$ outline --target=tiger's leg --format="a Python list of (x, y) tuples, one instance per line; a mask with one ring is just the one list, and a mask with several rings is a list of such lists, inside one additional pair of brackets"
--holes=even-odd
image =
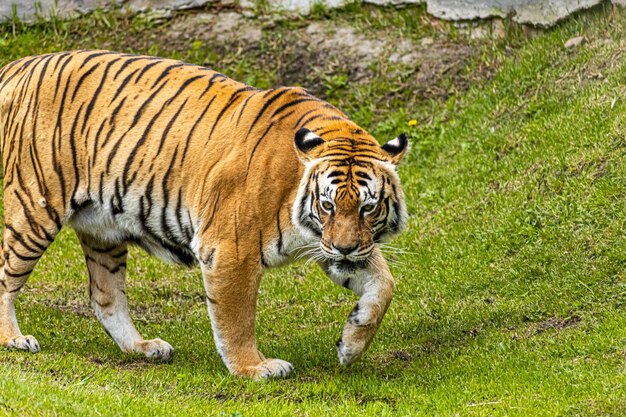
[(222, 360), (232, 374), (258, 379), (277, 377), (286, 377), (294, 367), (289, 363), (279, 359), (267, 359), (257, 348), (255, 330), (256, 302), (262, 269), (259, 261), (235, 261), (236, 256), (229, 256), (226, 250), (207, 249), (199, 251), (205, 255), (199, 256), (206, 292), (208, 310), (212, 325), (215, 343), (219, 354)]
[(11, 193), (5, 190), (5, 211), (5, 228), (2, 249), (0, 277), (0, 344), (8, 348), (14, 348), (38, 352), (40, 347), (36, 339), (31, 335), (23, 335), (18, 325), (15, 309), (15, 302), (18, 294), (25, 284), (30, 274), (43, 253), (57, 234), (60, 227), (45, 214), (41, 216), (33, 207), (23, 206), (14, 211), (9, 209), (16, 205), (11, 203)]
[(160, 339), (144, 340), (136, 329), (130, 317), (125, 290), (125, 284), (127, 249), (127, 243), (109, 245), (94, 240), (87, 236), (79, 235), (89, 272), (89, 292), (92, 306), (95, 310), (96, 316), (108, 334), (124, 352), (132, 352), (143, 353), (149, 358), (169, 359), (172, 355), (173, 349), (170, 344)]
[(342, 365), (348, 365), (358, 359), (366, 351), (374, 337), (391, 302), (395, 283), (381, 252), (377, 247), (372, 254), (367, 267), (350, 275), (337, 274), (333, 273), (332, 269), (326, 268), (327, 273), (336, 284), (341, 285), (355, 292), (361, 297), (349, 316), (348, 321), (344, 327), (342, 336), (337, 343), (338, 358)]

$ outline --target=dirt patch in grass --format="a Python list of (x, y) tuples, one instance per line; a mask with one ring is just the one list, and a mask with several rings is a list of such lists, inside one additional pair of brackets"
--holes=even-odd
[(533, 323), (524, 329), (511, 329), (514, 331), (513, 335), (513, 339), (526, 338), (537, 336), (549, 331), (553, 331), (557, 334), (565, 330), (579, 326), (583, 319), (577, 315), (573, 315), (565, 318), (554, 317), (535, 323)]
[(62, 312), (62, 313), (74, 315), (80, 317), (94, 317), (94, 313), (93, 310), (87, 302), (76, 300), (47, 299), (45, 300), (41, 300), (39, 303), (45, 306)]
[[(490, 77), (494, 70), (495, 63), (479, 63), (480, 45), (473, 40), (450, 36), (443, 32), (421, 36), (408, 36), (382, 28), (353, 23), (348, 17), (325, 20), (271, 21), (244, 17), (235, 10), (198, 10), (184, 13), (178, 13), (168, 20), (137, 24), (137, 18), (128, 20), (107, 33), (91, 35), (100, 48), (155, 54), (166, 54), (211, 67), (232, 77), (262, 88), (279, 85), (302, 85), (323, 99), (353, 84), (362, 85), (385, 83), (384, 99), (416, 102), (434, 99), (446, 99), (449, 95), (466, 89), (473, 81)], [(84, 46), (83, 34), (75, 34), (77, 47)], [(470, 65), (473, 59), (477, 65)]]
[(94, 356), (88, 358), (89, 362), (104, 368), (113, 368), (121, 370), (129, 371), (142, 370), (156, 365), (171, 362), (169, 361), (150, 360), (139, 354), (132, 354), (131, 357), (118, 360), (112, 360), (108, 358), (103, 358)]

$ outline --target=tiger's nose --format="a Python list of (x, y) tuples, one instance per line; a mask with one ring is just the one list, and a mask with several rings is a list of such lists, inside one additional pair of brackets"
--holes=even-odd
[(335, 249), (344, 255), (348, 255), (355, 251), (358, 247), (358, 243), (357, 245), (349, 246), (340, 246), (333, 244), (334, 249)]

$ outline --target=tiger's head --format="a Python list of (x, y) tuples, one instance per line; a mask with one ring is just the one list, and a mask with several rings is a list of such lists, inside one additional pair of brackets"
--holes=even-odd
[(306, 168), (300, 183), (292, 214), (293, 223), (308, 238), (319, 243), (319, 251), (314, 251), (314, 257), (326, 263), (337, 273), (349, 273), (365, 266), (377, 243), (383, 242), (402, 231), (406, 224), (407, 218), (404, 196), (396, 170), (397, 166), (409, 151), (408, 140), (403, 134), (381, 146), (363, 130), (356, 128), (327, 140), (303, 127), (296, 133), (294, 143), (299, 158)]

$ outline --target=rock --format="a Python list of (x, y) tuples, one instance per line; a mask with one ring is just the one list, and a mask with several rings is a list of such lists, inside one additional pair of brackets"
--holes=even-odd
[(585, 44), (588, 40), (583, 36), (579, 36), (568, 39), (565, 43), (564, 46), (568, 49), (572, 49)]
[(528, 24), (546, 28), (552, 26), (559, 21), (576, 12), (587, 9), (602, 3), (602, 0), (534, 0), (532, 1), (516, 1), (522, 5), (514, 8), (515, 15), (512, 20), (521, 24)]
[(114, 1), (104, 0), (86, 0), (78, 2), (70, 0), (41, 0), (37, 2), (30, 0), (23, 1), (13, 0), (0, 0), (0, 21), (12, 20), (15, 9), (15, 17), (24, 22), (32, 22), (39, 18), (48, 18), (52, 16), (57, 16), (61, 18), (66, 18), (71, 17), (77, 13), (83, 13), (107, 6), (115, 2)]
[(167, 9), (174, 10), (194, 8), (203, 6), (212, 2), (208, 0), (131, 0), (126, 3), (131, 10), (136, 11), (144, 11), (154, 9)]
[(539, 28), (539, 27), (527, 25), (522, 25), (522, 30), (524, 34), (527, 38), (533, 38), (541, 34), (543, 30)]
[(512, 15), (512, 20), (518, 23), (547, 27), (551, 26), (560, 20), (580, 10), (592, 7), (602, 2), (602, 0), (427, 0), (427, 12), (437, 17), (450, 20), (462, 20), (483, 19), (493, 17), (505, 18)]
[[(316, 0), (268, 0), (271, 7), (276, 10), (280, 10), (286, 12), (294, 12), (305, 15), (309, 14), (312, 6), (319, 1)], [(346, 4), (346, 0), (322, 0), (321, 3), (329, 9), (342, 7)]]
[[(578, 11), (592, 7), (603, 2), (605, 0), (364, 0), (365, 2), (380, 5), (401, 5), (426, 3), (428, 12), (436, 17), (448, 20), (467, 20), (491, 18), (511, 18), (514, 22), (542, 27), (548, 27)], [(0, 20), (12, 20), (14, 5), (18, 19), (31, 22), (40, 16), (46, 18), (55, 15), (62, 17), (70, 17), (75, 14), (92, 11), (98, 8), (106, 8), (112, 5), (123, 6), (135, 12), (158, 9), (176, 10), (200, 7), (221, 0), (0, 0)], [(270, 7), (285, 12), (308, 14), (313, 4), (320, 2), (329, 8), (341, 7), (352, 0), (268, 0)], [(244, 9), (254, 9), (254, 0), (240, 0), (240, 6)], [(626, 5), (626, 0), (612, 0), (613, 4)], [(234, 0), (224, 0), (223, 3), (232, 4)]]
[(431, 45), (434, 43), (434, 39), (431, 37), (425, 37), (420, 39), (420, 45), (424, 47), (426, 47)]
[(488, 28), (486, 26), (482, 25), (478, 25), (476, 26), (472, 26), (470, 29), (470, 39), (477, 40), (485, 39), (486, 38), (490, 37), (490, 32)]
[(495, 39), (505, 39), (506, 37), (506, 28), (503, 20), (499, 18), (495, 18), (492, 22), (492, 37)]

